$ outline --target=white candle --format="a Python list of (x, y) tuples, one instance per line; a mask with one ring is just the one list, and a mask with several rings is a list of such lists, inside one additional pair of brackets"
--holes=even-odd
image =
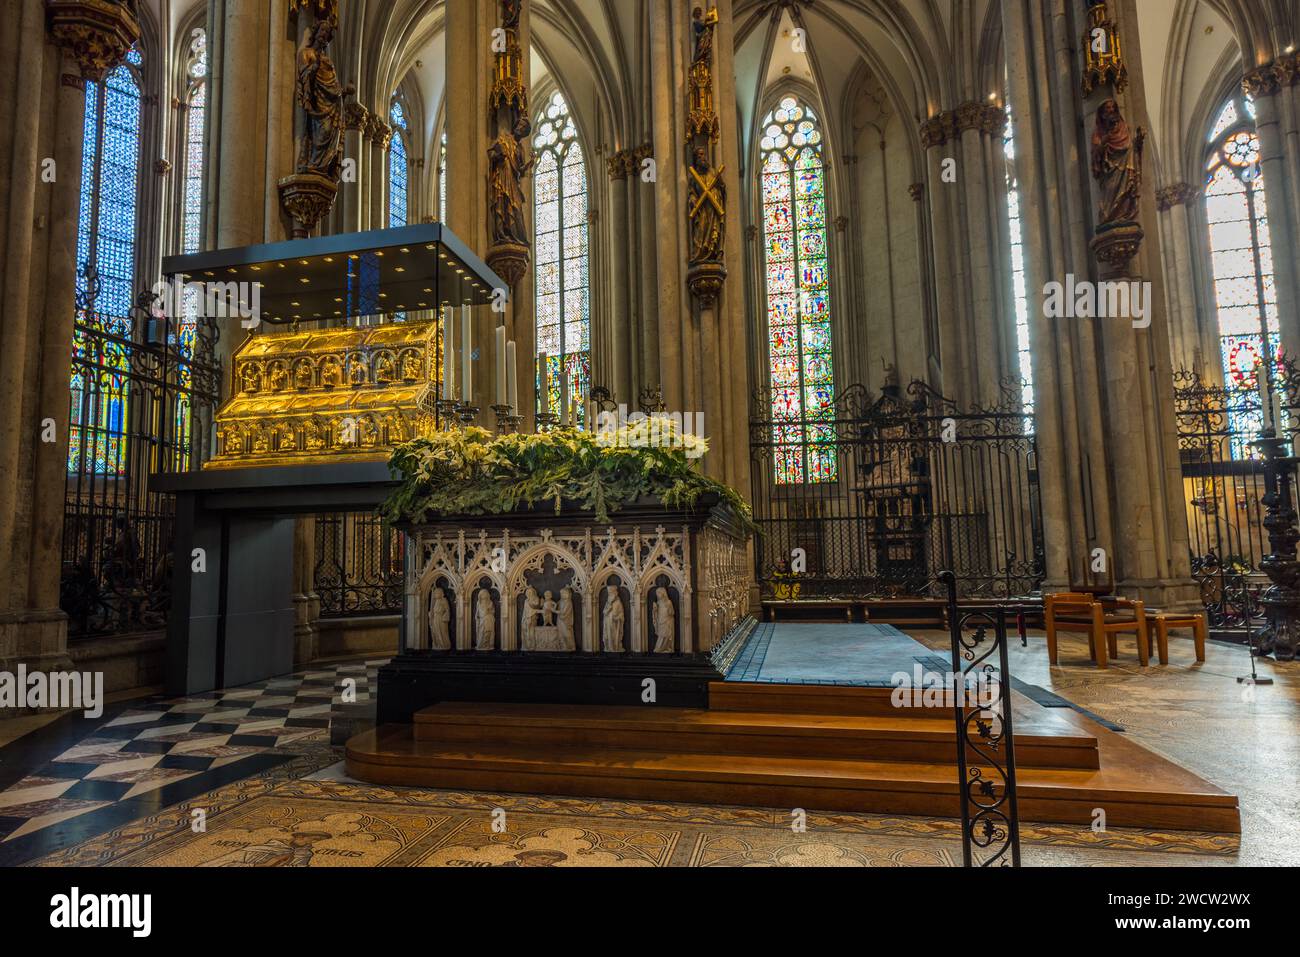
[(569, 377), (564, 367), (563, 359), (562, 357), (560, 373), (562, 377), (561, 400), (561, 421), (562, 425), (568, 425), (570, 421), (570, 408)]
[(549, 412), (548, 404), (549, 390), (549, 365), (547, 352), (541, 351), (538, 359), (540, 367), (539, 384), (539, 391), (537, 399), (537, 409), (544, 414)]
[(442, 311), (443, 340), (442, 399), (449, 400), (454, 399), (454, 374), (455, 358), (454, 335), (454, 324), (450, 310), (445, 307)]
[(515, 341), (511, 340), (507, 344), (506, 350), (507, 360), (507, 403), (510, 407), (514, 416), (518, 414), (517, 368), (516, 363), (517, 358)]
[(462, 402), (468, 404), (472, 402), (473, 395), (472, 382), (472, 344), (471, 311), (469, 305), (464, 305), (462, 309), (461, 322), (461, 365), (462, 369), (461, 384)]
[(506, 330), (504, 325), (499, 325), (495, 328), (496, 362), (496, 405), (501, 406), (507, 405), (507, 393)]

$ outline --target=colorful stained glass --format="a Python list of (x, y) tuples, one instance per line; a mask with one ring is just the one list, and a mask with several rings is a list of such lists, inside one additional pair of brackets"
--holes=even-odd
[[(561, 92), (554, 93), (543, 110), (532, 141), (537, 156), (533, 180), (537, 288), (536, 323), (537, 373), (539, 389), (538, 411), (561, 414), (565, 381), (578, 424), (586, 424), (586, 397), (590, 390), (590, 325), (588, 207), (588, 185), (585, 156), (571, 112)], [(541, 353), (548, 355), (548, 395), (540, 395)]]
[(830, 327), (829, 271), (827, 262), (825, 176), (821, 133), (815, 113), (792, 96), (786, 96), (765, 120), (761, 144), (764, 236), (772, 415), (776, 421), (793, 423), (775, 428), (775, 480), (780, 484), (835, 482), (839, 474), (834, 432), (814, 423), (833, 417), (835, 396)]
[[(137, 210), (140, 158), (140, 117), (141, 99), (138, 70), (144, 61), (138, 49), (131, 49), (126, 61), (100, 82), (87, 84), (83, 131), (83, 162), (77, 243), (78, 293), (88, 292), (83, 270), (92, 269), (99, 280), (99, 292), (93, 304), (94, 314), (81, 316), (81, 322), (95, 324), (128, 342), (132, 334), (131, 311), (135, 296)], [(129, 359), (127, 346), (101, 337), (89, 337), (74, 332), (73, 356), (102, 370), (91, 385), (80, 374), (71, 377), (71, 407), (68, 469), (116, 476), (125, 470), (125, 440), (130, 412), (125, 375)]]
[(1034, 413), (1032, 359), (1030, 349), (1029, 316), (1023, 236), (1017, 177), (1015, 167), (1015, 149), (1011, 109), (1009, 104), (1006, 109), (1007, 121), (1004, 136), (1004, 150), (1007, 161), (1007, 190), (1008, 222), (1011, 253), (1014, 316), (1022, 394), (1022, 407), (1027, 416)]
[[(1234, 96), (1221, 110), (1211, 131), (1204, 202), (1209, 235), (1215, 298), (1225, 383), (1250, 395), (1258, 388), (1258, 376), (1267, 354), (1275, 365), (1281, 361), (1272, 250), (1263, 177), (1259, 168), (1260, 146), (1254, 126), (1254, 104), (1247, 98)], [(1234, 436), (1232, 455), (1238, 459), (1258, 455), (1249, 445), (1263, 427), (1261, 409), (1247, 401), (1233, 403), (1229, 413)]]
[(439, 221), (445, 222), (447, 214), (447, 133), (443, 131), (440, 138), (439, 173)]
[(408, 222), (409, 196), (409, 172), (408, 153), (406, 144), (407, 122), (403, 109), (399, 101), (393, 100), (390, 111), (390, 118), (395, 128), (389, 151), (389, 193), (388, 224), (390, 228), (406, 226)]

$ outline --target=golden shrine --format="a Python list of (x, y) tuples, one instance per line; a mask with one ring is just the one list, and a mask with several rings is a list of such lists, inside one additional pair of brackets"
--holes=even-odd
[(386, 460), (393, 446), (415, 437), (420, 430), (434, 427), (427, 393), (435, 389), (439, 374), (438, 322), (428, 321), (302, 331), (276, 332), (252, 336), (234, 355), (234, 395), (216, 414), (217, 454), (204, 467), (211, 469), (298, 464), (326, 459)]

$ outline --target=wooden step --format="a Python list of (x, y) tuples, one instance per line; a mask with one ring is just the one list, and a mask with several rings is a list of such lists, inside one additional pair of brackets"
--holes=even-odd
[[(704, 753), (946, 763), (956, 761), (953, 717), (927, 717), (835, 715), (668, 708), (470, 703), (442, 703), (416, 713), (413, 736), (419, 740), (467, 750), (496, 745)], [(1016, 753), (1019, 766), (1096, 769), (1099, 765), (1096, 738), (1070, 730), (1030, 728), (1016, 733)]]
[(952, 716), (951, 708), (895, 707), (892, 698), (895, 688), (833, 685), (787, 684), (724, 681), (710, 683), (709, 688), (709, 706), (711, 710), (813, 714), (939, 718)]
[[(467, 749), (416, 739), (411, 725), (390, 725), (355, 736), (346, 746), (346, 772), (353, 777), (378, 784), (771, 807), (942, 816), (959, 815), (956, 773), (952, 764), (745, 755), (499, 745)], [(1026, 769), (1019, 771), (1018, 793), (1022, 820), (1090, 824), (1097, 808), (1105, 809), (1108, 826), (1181, 828), (1236, 832), (1240, 829), (1236, 798), (1208, 785), (1173, 790), (1162, 786), (1160, 775), (1108, 777), (1108, 771)]]

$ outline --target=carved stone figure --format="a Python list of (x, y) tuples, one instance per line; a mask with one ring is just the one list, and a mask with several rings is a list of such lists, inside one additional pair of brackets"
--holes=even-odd
[(541, 600), (535, 588), (529, 586), (526, 591), (521, 621), (520, 633), (521, 647), (526, 650), (534, 649), (535, 641), (534, 636), (539, 617), (542, 613), (542, 607)]
[(502, 0), (502, 26), (509, 30), (517, 30), (519, 25), (521, 13), (521, 0)]
[(241, 386), (244, 392), (249, 393), (255, 393), (259, 390), (260, 384), (260, 375), (256, 366), (249, 364), (243, 367), (241, 378)]
[(413, 353), (407, 353), (402, 360), (402, 379), (406, 382), (412, 382), (417, 381), (420, 377), (420, 362), (418, 357)]
[(322, 362), (321, 369), (321, 385), (325, 388), (335, 388), (341, 384), (341, 370), (337, 360), (330, 358)]
[(524, 144), (531, 131), (531, 124), (527, 116), (521, 116), (515, 121), (512, 131), (501, 131), (488, 151), (488, 200), (490, 216), (491, 243), (527, 246), (528, 238), (524, 215), (525, 199), (522, 182), (532, 169), (533, 159), (524, 159)]
[(542, 607), (542, 624), (547, 627), (554, 626), (557, 607), (553, 592), (549, 591), (544, 592)]
[(316, 174), (337, 182), (340, 178), (343, 157), (344, 99), (355, 93), (355, 86), (342, 86), (328, 49), (336, 28), (332, 21), (324, 20), (314, 25), (299, 53), (296, 89), (297, 101), (305, 116), (305, 133), (299, 155), (298, 172)]
[(440, 587), (435, 587), (432, 591), (429, 608), (429, 630), (430, 648), (437, 650), (450, 650), (450, 606), (444, 590)]
[(676, 612), (667, 589), (659, 586), (656, 590), (656, 597), (653, 608), (653, 618), (656, 641), (653, 651), (656, 654), (669, 654), (674, 651), (676, 624)]
[(382, 353), (378, 358), (376, 364), (375, 380), (377, 384), (389, 384), (393, 382), (396, 376), (395, 362), (392, 356), (386, 353)]
[(557, 615), (557, 624), (558, 630), (557, 641), (563, 650), (575, 651), (574, 626), (574, 620), (575, 614), (572, 589), (566, 586), (560, 593), (560, 600)]
[(602, 650), (606, 652), (621, 653), (624, 649), (623, 644), (625, 617), (625, 609), (618, 586), (610, 585), (606, 589), (606, 601), (602, 615)]
[(294, 371), (294, 380), (295, 388), (302, 390), (310, 389), (312, 384), (312, 368), (310, 362), (302, 361), (296, 364)]
[(476, 606), (476, 627), (475, 650), (480, 651), (490, 651), (494, 649), (496, 625), (495, 607), (490, 590), (482, 587), (477, 593)]
[(1108, 99), (1099, 107), (1092, 142), (1091, 159), (1092, 175), (1097, 181), (1101, 196), (1098, 226), (1136, 222), (1139, 218), (1145, 131), (1140, 127), (1133, 136), (1116, 100)]
[(724, 258), (726, 191), (721, 168), (713, 169), (706, 150), (700, 146), (694, 150), (689, 173), (690, 219), (690, 263), (695, 264), (706, 262), (720, 262)]
[(693, 50), (693, 64), (703, 64), (710, 68), (712, 64), (713, 44), (714, 34), (718, 20), (717, 10), (711, 10), (706, 14), (702, 8), (695, 7), (692, 14)]

